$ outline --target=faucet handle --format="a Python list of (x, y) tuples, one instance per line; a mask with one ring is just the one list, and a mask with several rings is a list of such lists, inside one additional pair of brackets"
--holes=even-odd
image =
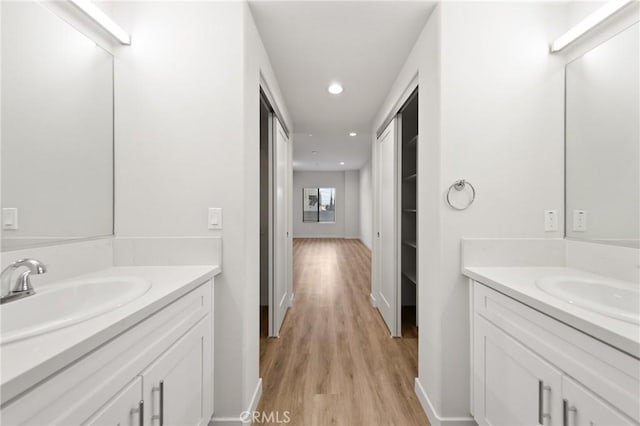
[(31, 272), (30, 270), (26, 270), (20, 274), (17, 280), (14, 289), (10, 292), (14, 294), (19, 293), (27, 295), (35, 293), (33, 286), (32, 286), (30, 278)]

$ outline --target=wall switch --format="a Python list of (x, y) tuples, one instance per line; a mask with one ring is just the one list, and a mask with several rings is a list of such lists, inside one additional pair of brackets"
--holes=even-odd
[(557, 210), (547, 210), (544, 212), (545, 222), (545, 231), (547, 232), (558, 231), (558, 215)]
[(4, 230), (18, 230), (18, 208), (2, 208), (2, 225)]
[(208, 208), (208, 229), (222, 229), (222, 208)]
[(576, 232), (585, 232), (587, 229), (587, 212), (584, 210), (573, 210), (573, 225), (572, 229)]

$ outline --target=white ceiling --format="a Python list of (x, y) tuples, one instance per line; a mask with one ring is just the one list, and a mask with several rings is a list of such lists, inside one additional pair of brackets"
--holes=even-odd
[[(262, 1), (252, 0), (249, 4), (282, 91), (286, 105), (294, 120), (294, 170), (352, 170), (361, 168), (370, 156), (371, 129), (374, 118), (434, 6), (434, 2), (416, 1)], [(338, 96), (328, 94), (327, 88), (333, 80), (343, 84), (344, 92)], [(350, 137), (348, 132), (357, 132), (358, 136)]]

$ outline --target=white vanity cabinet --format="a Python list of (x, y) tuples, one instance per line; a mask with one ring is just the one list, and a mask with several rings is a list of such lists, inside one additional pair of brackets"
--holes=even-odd
[(143, 422), (144, 410), (144, 402), (142, 399), (142, 377), (137, 377), (94, 415), (85, 423), (92, 425), (109, 425), (132, 426), (141, 424)]
[(68, 365), (62, 365), (60, 371), (41, 382), (1, 407), (1, 424), (6, 425), (77, 425), (81, 424), (102, 425), (207, 425), (213, 413), (213, 282), (208, 280), (162, 308), (131, 328), (124, 330), (113, 339)]
[(564, 376), (562, 385), (563, 411), (563, 424), (570, 425), (631, 425), (638, 424), (625, 416), (617, 409), (610, 405), (569, 377)]
[(479, 425), (552, 425), (563, 426), (596, 425), (608, 426), (640, 424), (640, 360), (589, 336), (480, 283), (471, 280), (471, 373), (471, 411)]
[(212, 383), (205, 370), (206, 355), (208, 351), (205, 345), (207, 341), (204, 337), (206, 323), (202, 322), (191, 330), (162, 355), (142, 373), (143, 383), (143, 398), (145, 402), (144, 425), (194, 425), (207, 424), (209, 419), (203, 409), (206, 405), (204, 397), (212, 397), (205, 391)]
[(475, 379), (476, 392), (479, 396), (478, 401), (481, 405), (476, 411), (482, 419), (476, 419), (480, 424), (495, 425), (523, 425), (552, 424), (548, 419), (561, 418), (561, 408), (555, 396), (560, 394), (561, 388), (562, 373), (495, 326), (480, 317), (475, 319), (475, 338), (477, 353), (475, 363), (482, 374)]

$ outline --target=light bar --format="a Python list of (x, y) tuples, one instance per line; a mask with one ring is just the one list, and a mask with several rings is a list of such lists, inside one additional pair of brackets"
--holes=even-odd
[(589, 31), (633, 1), (634, 0), (613, 0), (608, 2), (596, 10), (582, 21), (563, 35), (557, 39), (551, 44), (550, 49), (552, 53), (560, 51), (569, 45)]
[(131, 36), (95, 5), (90, 0), (68, 0), (96, 23), (124, 45), (131, 45)]

